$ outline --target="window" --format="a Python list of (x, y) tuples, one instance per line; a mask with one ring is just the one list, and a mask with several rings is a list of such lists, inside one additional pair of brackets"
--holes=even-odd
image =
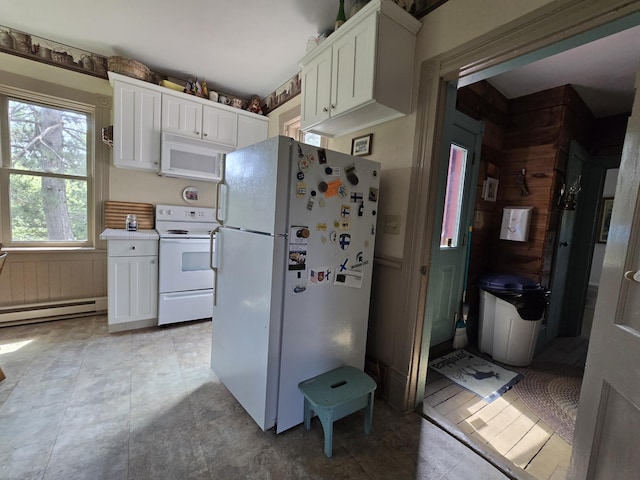
[(322, 146), (322, 141), (323, 137), (320, 135), (312, 133), (306, 132), (302, 132), (303, 139), (302, 137), (303, 144), (304, 143), (320, 147)]
[(440, 245), (441, 248), (458, 247), (460, 228), (460, 220), (462, 208), (463, 192), (464, 187), (467, 163), (468, 151), (462, 147), (452, 144), (450, 150), (447, 182), (446, 189)]
[(8, 247), (37, 247), (48, 246), (75, 247), (91, 245), (93, 237), (91, 230), (93, 223), (91, 214), (93, 158), (92, 132), (93, 116), (90, 107), (55, 99), (50, 102), (33, 101), (27, 94), (23, 97), (0, 95), (0, 137), (2, 141), (2, 168), (0, 174), (0, 205), (2, 209), (1, 240)]
[(326, 138), (317, 134), (300, 131), (301, 119), (299, 111), (299, 107), (298, 107), (282, 115), (281, 126), (281, 131), (283, 135), (293, 138), (301, 142), (323, 148), (326, 148), (327, 144)]

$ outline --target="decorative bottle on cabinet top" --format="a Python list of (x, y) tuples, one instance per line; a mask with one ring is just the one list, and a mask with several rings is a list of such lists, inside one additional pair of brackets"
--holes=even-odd
[(339, 8), (336, 20), (335, 22), (335, 26), (334, 30), (336, 30), (345, 23), (346, 19), (344, 8), (344, 0), (340, 0)]

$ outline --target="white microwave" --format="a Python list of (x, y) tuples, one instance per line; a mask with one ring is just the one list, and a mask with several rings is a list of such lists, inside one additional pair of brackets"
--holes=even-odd
[(218, 144), (198, 139), (167, 133), (162, 133), (162, 140), (160, 170), (160, 175), (166, 176), (188, 178), (196, 180), (218, 182), (221, 177), (222, 159), (223, 155), (234, 150), (233, 147)]

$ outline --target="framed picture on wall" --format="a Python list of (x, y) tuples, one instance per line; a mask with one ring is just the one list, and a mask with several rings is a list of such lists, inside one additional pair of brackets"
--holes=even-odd
[(607, 242), (609, 230), (614, 199), (613, 197), (603, 197), (601, 203), (599, 213), (597, 243), (605, 243)]
[(372, 140), (373, 134), (369, 134), (364, 136), (358, 137), (352, 139), (352, 149), (351, 154), (357, 156), (363, 156), (370, 155), (372, 150)]
[(495, 178), (491, 177), (487, 177), (483, 184), (483, 188), (482, 197), (485, 201), (494, 202), (497, 200), (497, 193), (499, 181)]

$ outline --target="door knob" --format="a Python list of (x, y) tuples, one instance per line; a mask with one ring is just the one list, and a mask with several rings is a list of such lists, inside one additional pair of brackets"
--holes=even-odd
[(560, 246), (563, 247), (567, 247), (569, 245), (568, 242), (560, 242)]
[(638, 271), (629, 271), (625, 272), (624, 277), (626, 280), (638, 283), (640, 283), (640, 270)]

